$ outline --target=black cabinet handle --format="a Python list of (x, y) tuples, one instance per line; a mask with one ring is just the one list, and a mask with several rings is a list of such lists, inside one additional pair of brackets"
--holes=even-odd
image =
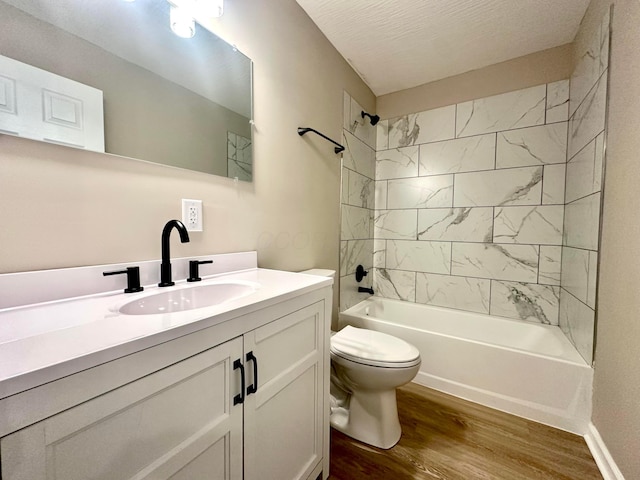
[(247, 396), (256, 393), (258, 388), (258, 366), (257, 359), (254, 355), (252, 351), (251, 351), (246, 354), (246, 362), (253, 361), (253, 383), (247, 387), (246, 392)]
[(244, 403), (245, 395), (245, 373), (244, 366), (241, 361), (241, 359), (236, 359), (233, 364), (233, 370), (240, 369), (241, 379), (241, 389), (239, 394), (235, 395), (233, 401), (233, 405), (241, 404)]

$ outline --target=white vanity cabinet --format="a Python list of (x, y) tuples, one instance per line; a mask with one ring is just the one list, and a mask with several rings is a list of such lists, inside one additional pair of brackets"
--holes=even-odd
[(17, 413), (8, 423), (23, 427), (0, 438), (0, 476), (3, 480), (172, 479), (316, 479), (323, 470), (325, 479), (328, 474), (328, 315), (330, 295), (314, 293), (237, 318), (225, 324), (210, 327), (1, 400), (0, 405), (8, 414)]

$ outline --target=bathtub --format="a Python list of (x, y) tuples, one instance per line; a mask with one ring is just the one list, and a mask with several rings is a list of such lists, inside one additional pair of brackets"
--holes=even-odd
[(418, 348), (422, 358), (421, 368), (414, 382), (458, 397), (581, 435), (586, 434), (591, 415), (591, 393), (593, 372), (558, 327), (518, 321), (486, 315), (375, 297), (370, 298), (339, 314), (339, 328), (348, 325), (384, 332), (405, 340)]

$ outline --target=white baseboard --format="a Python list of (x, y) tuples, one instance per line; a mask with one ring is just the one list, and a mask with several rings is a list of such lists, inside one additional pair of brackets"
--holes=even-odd
[(616, 464), (598, 431), (593, 423), (589, 423), (587, 433), (584, 437), (594, 459), (604, 479), (605, 480), (625, 480), (623, 475)]

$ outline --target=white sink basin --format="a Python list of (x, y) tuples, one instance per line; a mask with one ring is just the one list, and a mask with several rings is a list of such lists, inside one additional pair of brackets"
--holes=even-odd
[(256, 291), (260, 285), (250, 282), (223, 282), (219, 283), (204, 284), (182, 288), (168, 290), (131, 301), (121, 306), (118, 312), (129, 315), (145, 315), (178, 312), (207, 307), (220, 304), (246, 296)]

